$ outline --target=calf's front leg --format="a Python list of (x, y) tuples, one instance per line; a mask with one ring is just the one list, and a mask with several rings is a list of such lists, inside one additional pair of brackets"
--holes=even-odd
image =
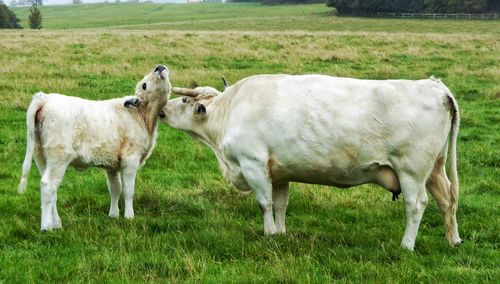
[(124, 194), (125, 206), (124, 218), (128, 219), (134, 219), (133, 199), (134, 195), (135, 179), (139, 166), (139, 160), (134, 161), (129, 161), (126, 165), (121, 172), (121, 176)]
[(108, 188), (110, 193), (111, 199), (109, 214), (110, 218), (118, 218), (119, 216), (119, 198), (122, 190), (122, 186), (120, 174), (118, 171), (107, 170), (107, 180)]

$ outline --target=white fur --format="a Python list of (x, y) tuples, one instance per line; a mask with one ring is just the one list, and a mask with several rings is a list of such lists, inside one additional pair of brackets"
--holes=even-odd
[[(440, 208), (444, 216), (449, 218), (450, 243), (455, 244), (460, 241), (455, 218), (458, 178), (456, 174), (456, 135), (459, 119), (449, 108), (458, 109), (452, 95), (443, 83), (434, 79), (413, 81), (405, 80), (363, 80), (316, 75), (291, 76), (287, 75), (260, 75), (244, 79), (229, 87), (221, 95), (217, 92), (204, 92), (196, 98), (172, 99), (164, 109), (166, 122), (175, 128), (186, 131), (209, 146), (216, 155), (224, 177), (242, 191), (252, 190), (264, 212), (264, 234), (285, 233), (285, 214), (288, 201), (288, 185), (290, 181), (348, 187), (366, 183), (376, 183), (395, 193), (403, 192), (407, 214), (407, 226), (402, 243), (403, 247), (413, 250), (419, 224), (428, 201), (426, 186), (440, 203)], [(448, 140), (452, 128), (452, 183), (457, 185), (451, 189), (443, 167), (436, 164), (437, 159), (446, 160)], [(201, 104), (206, 106), (206, 114), (198, 111)]]
[[(136, 96), (100, 101), (94, 101), (57, 94), (49, 94), (39, 93), (35, 94), (27, 112), (27, 148), (21, 181), (19, 185), (19, 192), (24, 192), (26, 186), (33, 156), (41, 174), (41, 230), (49, 230), (62, 227), (57, 210), (57, 188), (62, 180), (67, 167), (71, 165), (80, 170), (93, 166), (106, 169), (111, 200), (109, 216), (115, 218), (119, 217), (118, 200), (123, 188), (125, 200), (125, 218), (134, 218), (133, 203), (135, 175), (151, 154), (156, 142), (157, 114), (168, 101), (170, 86), (167, 71), (163, 71), (161, 78), (154, 72), (145, 76), (136, 86)], [(126, 100), (138, 97), (142, 106), (131, 108), (123, 106)], [(144, 91), (142, 87), (143, 82), (148, 84), (148, 90)]]

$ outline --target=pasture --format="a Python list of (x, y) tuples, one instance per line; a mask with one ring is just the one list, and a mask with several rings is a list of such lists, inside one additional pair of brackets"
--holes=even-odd
[[(43, 30), (0, 30), (0, 282), (318, 282), (498, 282), (500, 275), (499, 233), (500, 159), (500, 21), (456, 21), (336, 18), (329, 15), (330, 10), (323, 5), (293, 6), (261, 6), (257, 4), (205, 5), (102, 4), (42, 8), (45, 22)], [(431, 197), (420, 227), (415, 252), (407, 252), (399, 247), (406, 220), (403, 200), (391, 201), (392, 194), (376, 186), (366, 185), (350, 189), (292, 183), (287, 218), (287, 236), (263, 237), (261, 212), (253, 195), (242, 195), (222, 179), (215, 157), (207, 147), (176, 130), (160, 124), (157, 146), (147, 164), (138, 172), (134, 206), (136, 217), (132, 220), (108, 218), (109, 198), (104, 170), (90, 169), (83, 173), (69, 168), (59, 189), (58, 205), (64, 229), (40, 233), (39, 173), (33, 164), (26, 194), (18, 195), (17, 190), (26, 143), (25, 113), (32, 94), (40, 90), (100, 100), (133, 94), (136, 83), (158, 63), (167, 64), (172, 72), (170, 80), (174, 86), (209, 85), (222, 89), (221, 74), (233, 82), (255, 73), (319, 73), (341, 76), (376, 79), (400, 78), (419, 79), (433, 75), (442, 79), (457, 98), (462, 117), (458, 148), (460, 191), (458, 214), (459, 230), (465, 243), (457, 248), (450, 248), (444, 237), (444, 226), (436, 204)], [(93, 21), (87, 16), (99, 10), (107, 11), (111, 17)], [(19, 17), (27, 15), (25, 9), (15, 9)]]

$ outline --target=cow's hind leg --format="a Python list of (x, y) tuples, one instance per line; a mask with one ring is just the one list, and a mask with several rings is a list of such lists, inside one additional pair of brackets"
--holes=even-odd
[(119, 216), (119, 200), (122, 189), (122, 186), (120, 174), (118, 171), (108, 170), (107, 173), (107, 180), (108, 188), (110, 193), (111, 199), (109, 214), (109, 217), (114, 218), (118, 218)]
[(57, 190), (63, 178), (66, 169), (68, 164), (66, 163), (57, 163), (57, 165), (47, 165), (41, 180), (41, 230), (49, 230), (61, 227), (61, 221), (57, 211)]
[(264, 235), (272, 235), (276, 234), (276, 228), (273, 216), (273, 199), (272, 197), (273, 193), (272, 184), (269, 177), (266, 172), (266, 167), (265, 163), (260, 164), (258, 161), (251, 160), (240, 161), (240, 166), (244, 177), (247, 183), (255, 193), (257, 201), (262, 209), (264, 217)]
[(407, 219), (407, 224), (401, 245), (408, 250), (413, 250), (420, 223), (425, 209), (428, 203), (428, 198), (425, 186), (425, 181), (421, 179), (416, 178), (411, 175), (402, 172), (399, 176), (400, 182), (405, 204)]
[(275, 218), (276, 232), (279, 234), (285, 234), (286, 230), (285, 223), (286, 211), (288, 204), (288, 199), (289, 185), (290, 184), (287, 183), (274, 186), (273, 187), (272, 197), (273, 201), (273, 207), (275, 214)]
[(462, 241), (459, 236), (455, 210), (451, 210), (450, 182), (446, 174), (445, 167), (445, 157), (440, 157), (436, 162), (433, 170), (429, 178), (426, 183), (427, 188), (436, 201), (444, 220), (446, 228), (446, 232), (445, 235), (451, 246), (458, 244)]

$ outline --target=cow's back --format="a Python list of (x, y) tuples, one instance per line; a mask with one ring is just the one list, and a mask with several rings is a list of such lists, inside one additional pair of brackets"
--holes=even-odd
[[(319, 75), (260, 75), (245, 79), (232, 86), (227, 95), (233, 96), (230, 111), (227, 116), (222, 143), (229, 154), (235, 157), (242, 155), (253, 155), (257, 159), (267, 160), (276, 179), (328, 184), (349, 182), (360, 183), (366, 182), (366, 172), (376, 165), (385, 165), (393, 168), (409, 159), (420, 159), (424, 160), (437, 155), (444, 145), (450, 128), (450, 116), (446, 109), (446, 92), (441, 83), (434, 80), (389, 80), (383, 81), (342, 78)], [(416, 155), (417, 149), (421, 149), (420, 154)]]

